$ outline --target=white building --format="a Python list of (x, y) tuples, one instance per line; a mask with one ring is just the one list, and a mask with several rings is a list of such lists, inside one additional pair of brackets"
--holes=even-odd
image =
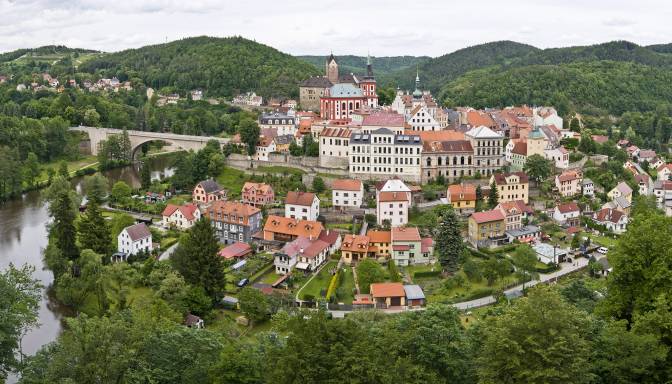
[(258, 143), (257, 143), (255, 155), (255, 159), (259, 161), (269, 161), (269, 154), (277, 151), (275, 140), (272, 138), (261, 136)]
[(555, 210), (554, 208), (553, 218), (555, 222), (561, 225), (565, 225), (574, 226), (579, 225), (580, 217), (580, 209), (575, 202), (570, 202), (568, 203), (556, 205)]
[(338, 180), (334, 180), (332, 184), (332, 205), (338, 209), (344, 210), (348, 208), (358, 208), (362, 206), (364, 193), (363, 184), (360, 180), (344, 179), (340, 179)]
[(319, 215), (320, 205), (320, 201), (316, 194), (311, 192), (289, 191), (285, 201), (285, 217), (298, 219), (301, 220), (305, 220), (316, 221)]
[(504, 164), (504, 156), (503, 135), (495, 132), (484, 126), (480, 126), (470, 130), (465, 133), (465, 137), (470, 143), (475, 152), (474, 161), (474, 169), (482, 175), (490, 175), (501, 168)]
[(410, 193), (380, 191), (382, 192), (378, 192), (377, 201), (377, 221), (378, 225), (383, 225), (385, 221), (389, 221), (389, 224), (393, 227), (406, 225), (408, 222), (409, 198)]
[(416, 131), (437, 131), (441, 129), (439, 122), (430, 114), (426, 107), (422, 105), (418, 105), (411, 111), (407, 123), (411, 126), (411, 130)]
[(582, 192), (583, 196), (591, 197), (594, 196), (594, 184), (592, 180), (587, 178), (583, 179), (581, 183), (582, 187)]
[(352, 176), (359, 178), (367, 178), (380, 180), (397, 176), (405, 180), (420, 182), (421, 172), (421, 158), (422, 142), (419, 135), (396, 135), (390, 129), (381, 128), (368, 134), (356, 133), (350, 137), (350, 158), (349, 171)]
[(556, 110), (552, 107), (538, 107), (533, 109), (534, 126), (537, 127), (548, 125), (553, 125), (559, 129), (563, 129), (563, 119), (558, 115)]
[(617, 234), (622, 234), (626, 229), (628, 223), (628, 219), (627, 215), (623, 212), (615, 209), (609, 208), (604, 208), (594, 213), (593, 220), (598, 224), (606, 226), (608, 230), (610, 230)]
[(162, 214), (162, 224), (164, 228), (176, 227), (182, 229), (187, 229), (192, 227), (201, 216), (200, 211), (195, 204), (188, 204), (179, 206), (171, 204), (168, 204)]
[(319, 135), (320, 160), (331, 158), (343, 158), (347, 160), (349, 153), (349, 144), (352, 131), (348, 128), (324, 128)]
[(294, 115), (279, 113), (281, 112), (274, 112), (267, 114), (263, 114), (259, 119), (259, 125), (260, 129), (264, 129), (273, 128), (277, 130), (277, 135), (280, 136), (286, 135), (290, 135), (294, 136), (296, 134), (298, 121)]
[(554, 162), (555, 167), (561, 169), (565, 169), (569, 167), (569, 153), (564, 147), (560, 146), (561, 147), (550, 149), (545, 149), (544, 154), (545, 158)]
[(118, 236), (118, 251), (126, 255), (126, 256), (134, 255), (141, 251), (150, 252), (152, 251), (152, 235), (148, 227), (144, 223), (140, 223), (124, 228)]

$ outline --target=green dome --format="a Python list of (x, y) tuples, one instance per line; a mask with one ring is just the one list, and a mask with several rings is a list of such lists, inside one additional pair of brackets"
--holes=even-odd
[(421, 98), (423, 94), (419, 89), (415, 89), (415, 91), (413, 93), (413, 97), (416, 98)]

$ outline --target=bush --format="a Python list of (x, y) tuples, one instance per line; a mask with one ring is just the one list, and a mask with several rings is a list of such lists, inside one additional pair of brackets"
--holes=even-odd
[(559, 266), (555, 264), (550, 264), (543, 267), (536, 267), (535, 270), (536, 272), (545, 274), (553, 272), (559, 270)]
[(463, 268), (464, 272), (470, 280), (475, 281), (477, 282), (482, 280), (483, 277), (481, 272), (480, 267), (477, 263), (472, 260), (467, 260), (469, 261), (465, 262)]

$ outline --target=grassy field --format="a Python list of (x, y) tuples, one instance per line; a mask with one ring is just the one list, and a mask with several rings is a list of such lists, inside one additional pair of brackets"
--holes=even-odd
[(320, 298), (322, 290), (327, 290), (330, 281), (332, 276), (330, 270), (334, 268), (337, 264), (337, 261), (329, 261), (311, 281), (301, 289), (300, 294), (300, 299), (304, 299), (306, 296), (311, 295), (315, 298)]
[(244, 171), (228, 167), (225, 167), (223, 172), (216, 179), (219, 184), (224, 188), (228, 190), (229, 194), (229, 198), (235, 198), (240, 197), (243, 185), (248, 178)]
[[(97, 157), (92, 155), (88, 155), (78, 160), (72, 161), (67, 162), (68, 170), (71, 175), (78, 170), (88, 166), (94, 166), (98, 164)], [(56, 175), (58, 171), (60, 166), (61, 160), (51, 162), (42, 164), (40, 164), (41, 172), (37, 179), (39, 181), (44, 181), (48, 180), (48, 169), (52, 169)]]
[(616, 239), (609, 237), (591, 234), (588, 234), (588, 237), (590, 237), (592, 241), (602, 246), (604, 246), (608, 248), (612, 248), (616, 245), (617, 239)]
[(306, 173), (302, 170), (295, 168), (280, 166), (260, 166), (255, 169), (255, 171), (266, 173), (285, 174), (292, 174), (301, 175)]
[(338, 297), (339, 301), (347, 304), (351, 304), (354, 299), (354, 291), (355, 285), (353, 273), (352, 268), (346, 267), (345, 271), (342, 271), (343, 275), (343, 279), (341, 284), (339, 286), (337, 291), (342, 292), (342, 295)]

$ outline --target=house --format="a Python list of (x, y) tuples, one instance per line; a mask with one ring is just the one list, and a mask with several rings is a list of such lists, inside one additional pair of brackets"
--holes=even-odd
[(320, 201), (316, 194), (311, 192), (289, 191), (285, 200), (285, 217), (314, 221), (318, 219), (320, 207)]
[(508, 242), (513, 243), (511, 242), (517, 241), (521, 243), (534, 243), (538, 241), (541, 236), (541, 232), (540, 227), (532, 225), (529, 225), (522, 227), (505, 231), (505, 235), (507, 236)]
[(403, 284), (399, 283), (374, 283), (370, 285), (370, 292), (377, 308), (402, 307), (406, 305), (406, 293)]
[(518, 203), (514, 201), (507, 202), (502, 202), (498, 204), (495, 208), (496, 210), (500, 210), (505, 217), (505, 231), (516, 229), (522, 227), (522, 220), (523, 212), (520, 208)]
[(341, 253), (345, 263), (350, 264), (371, 257), (376, 257), (376, 247), (370, 245), (370, 238), (366, 235), (358, 235), (346, 234), (341, 245)]
[(446, 197), (448, 203), (459, 213), (470, 213), (474, 211), (476, 207), (476, 188), (474, 185), (466, 184), (460, 184), (456, 185), (450, 185), (447, 190)]
[(198, 316), (189, 313), (186, 317), (184, 322), (186, 327), (191, 328), (201, 329), (204, 328), (204, 320)]
[(272, 215), (269, 215), (263, 228), (263, 240), (274, 241), (289, 242), (301, 236), (309, 238), (318, 238), (323, 229), (323, 226), (320, 222), (307, 220), (303, 220)]
[(667, 181), (657, 180), (654, 184), (653, 189), (653, 193), (656, 198), (656, 202), (660, 205), (664, 204), (667, 200), (672, 200), (672, 181)]
[(326, 260), (329, 253), (329, 243), (317, 238), (309, 238), (301, 236), (285, 244), (281, 251), (275, 253), (274, 258), (274, 263), (277, 274), (285, 275), (296, 269), (305, 272), (315, 271)]
[(429, 262), (429, 260), (424, 258), (421, 249), (421, 244), (422, 240), (419, 231), (417, 227), (393, 227), (391, 230), (392, 252), (392, 258), (396, 265), (403, 266), (419, 264), (425, 264)]
[(554, 209), (553, 216), (553, 220), (560, 225), (569, 227), (574, 226), (580, 226), (580, 218), (581, 212), (579, 206), (574, 202), (570, 202), (556, 205)]
[(191, 228), (201, 216), (200, 211), (196, 205), (192, 203), (179, 206), (172, 204), (168, 204), (162, 213), (162, 224), (164, 228), (175, 227), (185, 229)]
[(241, 202), (245, 204), (251, 205), (256, 207), (260, 207), (274, 203), (275, 198), (274, 191), (271, 185), (263, 183), (245, 182), (241, 192)]
[(484, 126), (471, 129), (465, 133), (465, 137), (470, 141), (471, 145), (475, 152), (474, 161), (475, 170), (482, 175), (491, 175), (503, 166), (504, 157), (503, 134), (495, 132)]
[(407, 122), (410, 126), (412, 131), (437, 131), (441, 129), (439, 122), (432, 116), (425, 106), (417, 105), (410, 113)]
[(284, 153), (288, 153), (289, 151), (290, 146), (294, 141), (294, 136), (292, 135), (279, 135), (275, 137), (274, 136), (273, 140), (275, 144), (275, 151), (277, 152)]
[(566, 197), (570, 197), (575, 195), (581, 193), (581, 187), (582, 173), (577, 170), (565, 170), (560, 175), (556, 175), (555, 180), (555, 185), (559, 192), (561, 196)]
[(513, 147), (510, 152), (510, 169), (513, 171), (519, 172), (523, 170), (525, 164), (527, 159), (527, 154), (528, 150), (527, 146), (527, 142), (521, 141), (513, 143)]
[(563, 125), (563, 120), (557, 113), (556, 109), (552, 107), (537, 107), (533, 109), (533, 123), (535, 127), (550, 125), (561, 128)]
[(339, 164), (348, 165), (350, 138), (352, 134), (352, 130), (348, 128), (328, 127), (319, 132), (319, 141), (320, 165), (325, 166), (332, 166), (335, 164)]
[(401, 226), (408, 223), (408, 212), (409, 208), (410, 192), (384, 191), (377, 192), (377, 221), (378, 225), (384, 225), (384, 222), (388, 221), (390, 226)]
[(278, 137), (279, 136), (289, 135), (294, 136), (297, 130), (297, 120), (295, 116), (296, 115), (277, 112), (266, 113), (262, 114), (259, 119), (259, 125), (260, 129), (271, 128), (276, 128)]
[(645, 161), (649, 163), (650, 164), (654, 162), (657, 156), (655, 151), (653, 150), (640, 150), (637, 161), (641, 164)]
[(631, 202), (632, 200), (632, 193), (633, 191), (627, 183), (623, 182), (619, 182), (612, 190), (608, 192), (607, 196), (612, 200), (617, 197), (622, 197)]
[(222, 257), (227, 260), (232, 259), (242, 259), (252, 254), (252, 250), (251, 246), (247, 243), (241, 242), (236, 242), (220, 250), (218, 254), (221, 258)]
[(151, 252), (153, 248), (152, 239), (152, 235), (148, 227), (144, 223), (140, 223), (124, 228), (117, 237), (118, 252), (123, 253), (124, 261), (128, 256), (135, 255), (139, 252)]
[(505, 216), (500, 210), (492, 209), (494, 210), (473, 213), (469, 218), (468, 223), (468, 238), (472, 245), (476, 247), (486, 247), (494, 245), (498, 245), (504, 243), (506, 239), (505, 233)]
[(422, 289), (419, 285), (404, 285), (403, 287), (405, 292), (406, 302), (407, 307), (411, 308), (418, 307), (424, 307), (426, 303), (425, 295)]
[(604, 208), (594, 213), (593, 219), (597, 224), (606, 226), (607, 229), (615, 233), (620, 234), (625, 232), (628, 222), (628, 218), (626, 214), (618, 210), (610, 208)]
[(638, 191), (639, 195), (646, 196), (652, 194), (653, 190), (653, 184), (651, 179), (648, 174), (639, 174), (635, 176), (635, 181), (638, 186)]
[(277, 152), (276, 144), (272, 137), (264, 136), (260, 136), (259, 140), (256, 146), (255, 157), (256, 161), (268, 161), (271, 153)]
[(421, 251), (422, 257), (423, 259), (427, 259), (428, 261), (433, 257), (434, 249), (434, 242), (432, 238), (430, 237), (425, 237), (427, 238), (422, 238), (421, 243)]
[(217, 182), (212, 179), (208, 179), (200, 182), (196, 185), (192, 193), (192, 198), (195, 203), (200, 204), (208, 204), (220, 200), (227, 200), (227, 191), (220, 186)]
[(346, 179), (337, 179), (332, 182), (332, 205), (337, 209), (343, 211), (349, 208), (360, 208), (363, 204), (364, 190), (362, 180)]
[(262, 213), (260, 209), (249, 205), (238, 202), (217, 200), (205, 209), (203, 213), (211, 222), (216, 234), (224, 244), (232, 244), (238, 242), (250, 242), (254, 234), (261, 230), (262, 222)]
[(490, 179), (490, 185), (494, 182), (498, 190), (498, 201), (501, 202), (520, 200), (527, 204), (529, 200), (529, 176), (523, 172), (515, 172), (513, 173), (500, 173), (492, 175)]
[(375, 251), (375, 256), (380, 257), (391, 258), (392, 235), (392, 231), (369, 230), (366, 235), (369, 239), (370, 248), (371, 246)]
[(630, 210), (632, 205), (632, 203), (626, 199), (622, 197), (615, 197), (612, 201), (605, 203), (602, 208), (611, 208), (622, 212), (628, 215), (630, 214)]
[(556, 245), (552, 245), (547, 243), (535, 243), (532, 247), (537, 255), (537, 260), (542, 263), (549, 265), (552, 264), (556, 264), (564, 262), (569, 254), (569, 250), (564, 248), (557, 247)]
[(587, 178), (586, 178), (582, 180), (581, 185), (582, 192), (583, 196), (592, 197), (594, 196), (594, 184), (592, 180)]
[(632, 158), (638, 157), (640, 150), (637, 146), (633, 145), (630, 146), (625, 149), (631, 159)]
[(657, 170), (657, 180), (659, 180), (666, 181), (671, 179), (669, 175), (672, 175), (672, 163), (668, 163), (670, 164), (665, 164), (658, 167)]
[(606, 256), (605, 256), (596, 260), (599, 265), (600, 263), (601, 269), (600, 274), (605, 277), (607, 277), (613, 270)]
[(554, 162), (555, 167), (560, 169), (564, 169), (568, 168), (569, 164), (569, 152), (562, 146), (559, 147), (545, 150), (544, 153), (545, 158)]

